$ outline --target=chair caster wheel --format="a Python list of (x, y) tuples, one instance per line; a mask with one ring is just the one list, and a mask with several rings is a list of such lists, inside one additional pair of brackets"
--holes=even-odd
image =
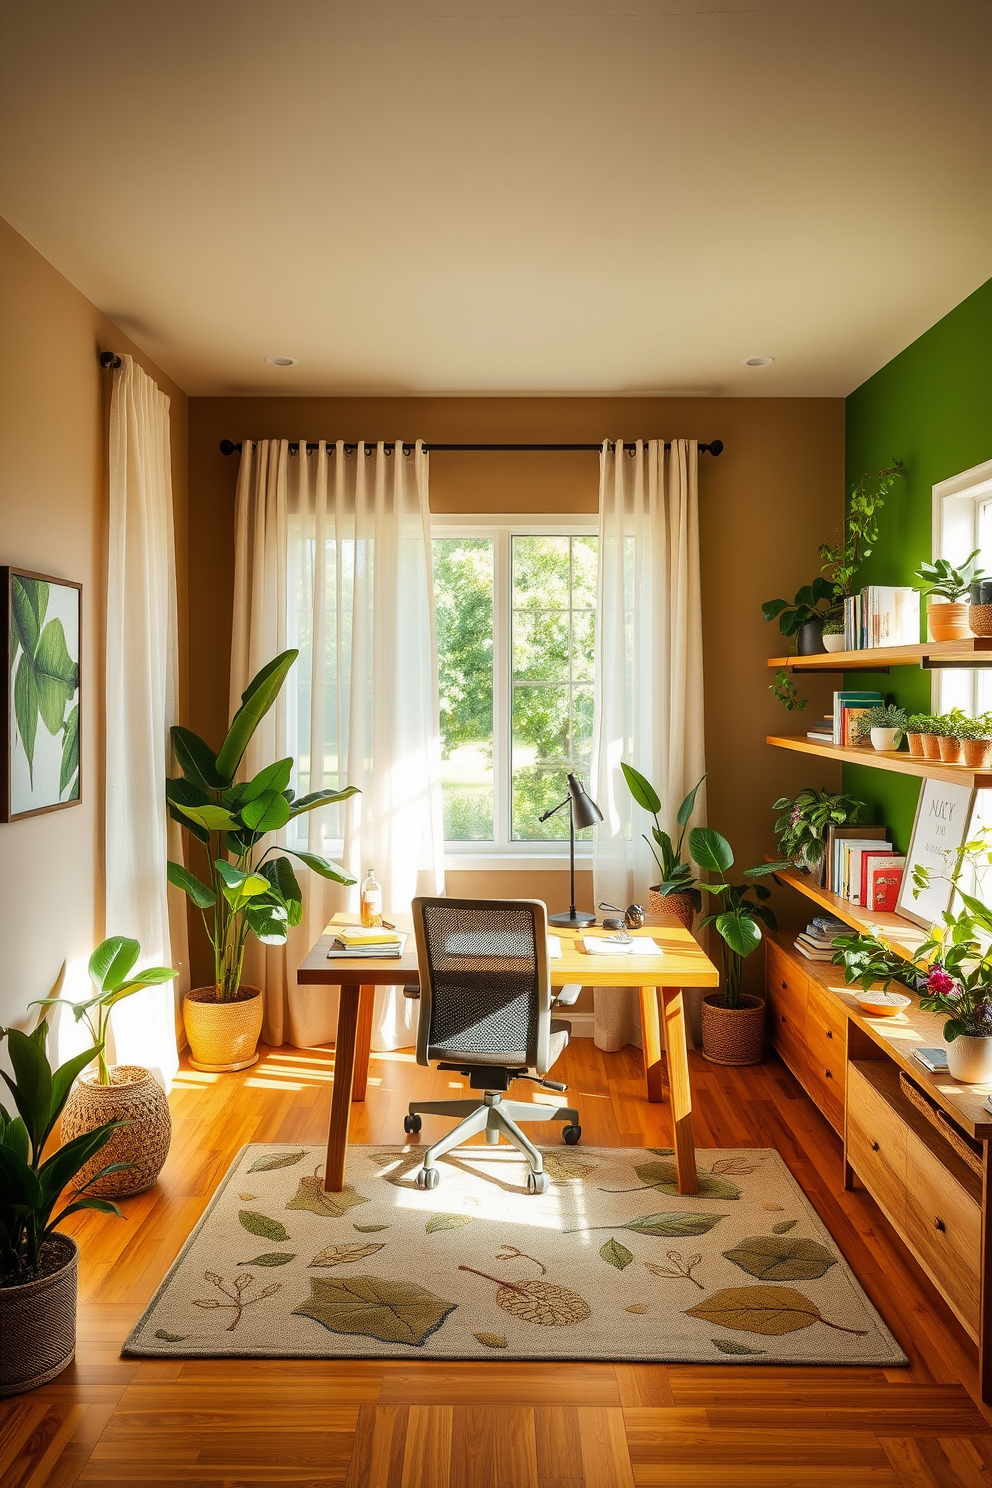
[(546, 1172), (536, 1173), (532, 1171), (528, 1174), (527, 1183), (527, 1189), (530, 1194), (543, 1194), (547, 1192), (549, 1187), (549, 1179)]
[(570, 1146), (575, 1145), (579, 1142), (581, 1135), (581, 1126), (568, 1124), (562, 1129), (562, 1136), (565, 1143)]
[(439, 1185), (440, 1179), (440, 1174), (438, 1170), (434, 1168), (427, 1169), (422, 1167), (417, 1173), (416, 1178), (417, 1185), (419, 1189), (433, 1190)]
[(419, 1133), (422, 1128), (422, 1117), (418, 1114), (409, 1114), (404, 1117), (404, 1129), (407, 1134), (412, 1134)]

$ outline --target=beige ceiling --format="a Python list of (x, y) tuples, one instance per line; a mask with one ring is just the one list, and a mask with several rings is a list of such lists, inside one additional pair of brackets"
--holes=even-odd
[[(0, 0), (0, 214), (192, 393), (670, 393), (843, 395), (992, 275), (989, 79), (992, 13), (988, 0), (339, 0)], [(291, 353), (300, 365), (280, 372), (262, 362), (266, 353)], [(750, 354), (772, 354), (775, 365), (754, 371), (741, 365)]]

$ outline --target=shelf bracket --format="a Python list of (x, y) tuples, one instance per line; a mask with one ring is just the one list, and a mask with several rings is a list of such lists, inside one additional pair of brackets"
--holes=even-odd
[(951, 669), (960, 670), (964, 669), (975, 670), (992, 670), (992, 658), (987, 653), (977, 656), (973, 659), (953, 660), (947, 660), (925, 656), (921, 658), (920, 665), (921, 669), (929, 671)]

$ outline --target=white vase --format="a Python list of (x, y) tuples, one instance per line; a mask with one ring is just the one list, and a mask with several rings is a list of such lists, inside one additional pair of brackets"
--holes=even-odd
[(842, 632), (841, 634), (824, 634), (822, 639), (825, 650), (829, 653), (838, 653), (846, 650), (845, 637)]
[(902, 743), (902, 731), (897, 728), (871, 728), (870, 737), (873, 748), (877, 751), (897, 751)]
[(946, 1045), (949, 1072), (954, 1079), (967, 1083), (982, 1084), (992, 1084), (992, 1037), (961, 1034)]

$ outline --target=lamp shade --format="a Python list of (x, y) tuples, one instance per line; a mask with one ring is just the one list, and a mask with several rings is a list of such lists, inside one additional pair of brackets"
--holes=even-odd
[(567, 777), (568, 787), (572, 802), (572, 816), (575, 828), (580, 829), (592, 827), (603, 820), (602, 812), (586, 791), (582, 783), (570, 772)]

